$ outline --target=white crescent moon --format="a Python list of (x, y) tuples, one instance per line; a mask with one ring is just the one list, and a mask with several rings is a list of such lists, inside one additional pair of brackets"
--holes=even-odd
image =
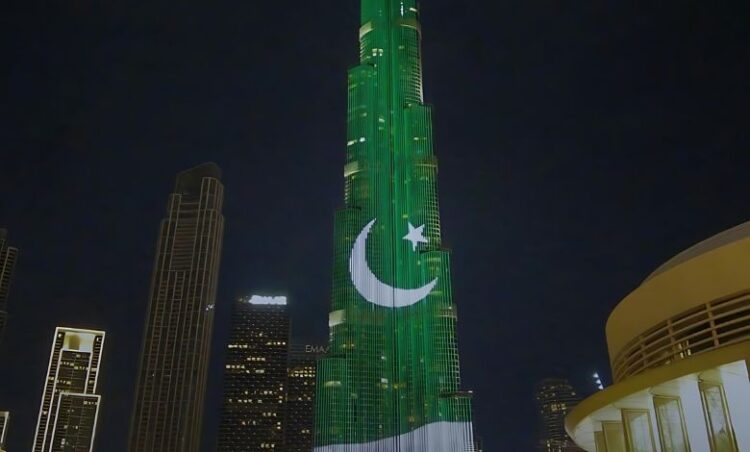
[(369, 302), (379, 306), (390, 308), (400, 308), (412, 305), (422, 300), (428, 296), (437, 284), (439, 278), (436, 278), (426, 285), (416, 289), (406, 289), (396, 288), (381, 282), (371, 270), (367, 262), (366, 252), (368, 235), (376, 221), (375, 218), (363, 228), (353, 245), (349, 264), (351, 281), (361, 296)]

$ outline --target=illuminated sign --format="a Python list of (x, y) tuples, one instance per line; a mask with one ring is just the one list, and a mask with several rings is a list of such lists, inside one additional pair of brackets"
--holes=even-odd
[(283, 296), (267, 296), (253, 295), (246, 301), (249, 303), (255, 305), (287, 305), (287, 298)]
[(322, 354), (328, 353), (329, 347), (327, 346), (320, 346), (306, 345), (305, 348), (305, 352), (308, 353), (319, 353), (317, 354), (324, 353)]
[[(370, 268), (366, 258), (367, 240), (370, 232), (376, 221), (372, 220), (361, 231), (353, 246), (350, 259), (350, 274), (352, 283), (361, 296), (369, 302), (379, 306), (391, 308), (400, 308), (410, 306), (417, 303), (427, 297), (437, 284), (438, 278), (433, 279), (430, 283), (422, 287), (414, 289), (403, 289), (393, 287), (379, 280)], [(410, 231), (404, 239), (412, 242), (414, 251), (418, 243), (427, 243), (427, 239), (422, 234), (425, 225), (415, 228), (410, 224)]]

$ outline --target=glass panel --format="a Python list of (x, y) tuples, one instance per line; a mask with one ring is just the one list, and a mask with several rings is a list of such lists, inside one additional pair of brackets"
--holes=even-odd
[(648, 410), (623, 410), (622, 413), (625, 426), (627, 442), (629, 446), (629, 452), (655, 452), (655, 446), (652, 433), (650, 415)]
[(608, 452), (604, 436), (604, 434), (602, 431), (598, 431), (594, 433), (594, 435), (596, 448), (596, 452)]
[(725, 398), (722, 386), (718, 384), (706, 383), (701, 383), (700, 387), (705, 414), (712, 448), (712, 452), (737, 452), (737, 447), (735, 442)]
[(663, 452), (689, 452), (690, 450), (685, 428), (684, 420), (681, 405), (679, 398), (658, 396), (653, 398), (657, 417), (660, 439)]
[(623, 426), (622, 422), (602, 422), (602, 425), (606, 448), (607, 452), (626, 452), (625, 440)]

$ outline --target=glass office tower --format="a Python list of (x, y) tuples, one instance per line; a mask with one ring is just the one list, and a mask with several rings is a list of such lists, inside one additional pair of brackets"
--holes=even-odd
[(442, 247), (436, 180), (438, 162), (433, 154), (431, 108), (423, 103), (420, 45), (421, 33), (416, 0), (361, 0), (360, 63), (349, 71), (344, 205), (335, 218), (333, 290), (330, 314), (330, 351), (319, 364), (316, 406), (316, 452), (397, 451), (455, 452), (473, 450), (470, 394), (461, 390), (456, 334), (456, 310), (451, 294), (449, 252)]
[(286, 396), (287, 368), (290, 328), (286, 297), (269, 297), (256, 295), (239, 300), (235, 303), (225, 361), (223, 405), (219, 427), (218, 452), (235, 452), (268, 450), (284, 450), (284, 407)]

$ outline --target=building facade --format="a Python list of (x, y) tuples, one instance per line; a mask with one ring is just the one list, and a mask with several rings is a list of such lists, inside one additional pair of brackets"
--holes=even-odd
[(607, 321), (606, 332), (614, 384), (581, 402), (566, 419), (567, 430), (576, 443), (589, 452), (737, 452), (750, 451), (750, 272), (750, 223), (746, 223), (700, 243), (673, 258), (659, 268), (617, 306)]
[(4, 229), (0, 229), (0, 343), (2, 340), (7, 319), (7, 302), (11, 283), (18, 253), (17, 249), (8, 245), (7, 240), (7, 231)]
[(79, 452), (89, 452), (93, 451), (100, 400), (97, 390), (97, 386), (105, 336), (103, 331), (58, 327), (55, 332), (42, 398), (33, 445), (33, 452), (66, 452), (72, 450)]
[(223, 188), (220, 169), (214, 163), (206, 163), (178, 174), (174, 192), (169, 196), (166, 215), (161, 224), (156, 254), (136, 388), (135, 401), (130, 430), (129, 452), (197, 452), (199, 448), (217, 286), (224, 225), (224, 218), (222, 214)]
[(538, 446), (538, 450), (542, 452), (568, 452), (581, 451), (569, 437), (565, 430), (565, 416), (581, 401), (579, 396), (568, 380), (560, 378), (549, 378), (541, 381), (537, 386), (535, 392), (535, 398), (540, 420), (540, 426)]
[(289, 350), (287, 388), (284, 425), (285, 433), (284, 451), (289, 452), (309, 452), (313, 450), (314, 436), (314, 406), (316, 390), (316, 377), (317, 361), (327, 350), (327, 346), (313, 345), (293, 345)]
[(6, 411), (0, 411), (0, 451), (5, 451), (7, 438), (8, 426), (10, 418), (10, 413)]
[(442, 245), (437, 189), (437, 160), (433, 152), (431, 107), (424, 103), (422, 87), (421, 30), (417, 0), (361, 0), (360, 63), (348, 72), (348, 101), (344, 204), (335, 217), (333, 285), (329, 318), (330, 352), (319, 361), (316, 406), (316, 450), (320, 452), (397, 451), (455, 452), (473, 450), (471, 394), (461, 389), (456, 329), (457, 310), (451, 295), (450, 254)]
[(235, 304), (225, 364), (223, 405), (219, 429), (218, 452), (234, 452), (272, 450), (284, 450), (284, 407), (286, 396), (287, 371), (290, 325), (286, 299), (282, 297), (253, 296), (239, 301)]

